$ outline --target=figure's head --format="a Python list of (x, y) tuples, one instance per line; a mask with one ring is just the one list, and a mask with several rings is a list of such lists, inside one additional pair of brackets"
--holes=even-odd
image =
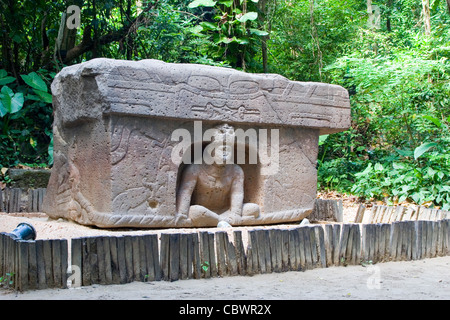
[(210, 143), (214, 146), (214, 151), (213, 156), (215, 164), (223, 165), (232, 163), (233, 159), (233, 154), (235, 134), (233, 127), (227, 124), (223, 124), (215, 127), (216, 131), (213, 136), (214, 140)]

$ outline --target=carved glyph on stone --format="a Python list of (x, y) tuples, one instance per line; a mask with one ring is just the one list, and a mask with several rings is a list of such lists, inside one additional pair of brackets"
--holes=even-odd
[[(106, 59), (95, 59), (84, 63), (64, 68), (56, 77), (52, 85), (54, 108), (54, 164), (43, 205), (45, 212), (53, 217), (65, 217), (83, 224), (104, 227), (188, 227), (217, 224), (216, 219), (222, 219), (233, 225), (249, 225), (299, 221), (310, 214), (316, 197), (318, 135), (344, 131), (350, 126), (350, 109), (347, 91), (341, 87), (327, 84), (294, 82), (278, 75), (249, 74), (230, 69), (188, 64), (170, 64), (154, 60), (145, 60), (137, 62)], [(267, 174), (265, 169), (271, 165), (259, 157), (256, 164), (245, 163), (221, 167), (186, 164), (172, 158), (172, 152), (179, 142), (172, 139), (173, 131), (183, 128), (194, 137), (195, 123), (201, 121), (203, 131), (227, 125), (243, 132), (269, 130), (267, 145), (269, 154), (275, 138), (269, 131), (276, 130), (278, 147), (276, 174)], [(202, 196), (204, 189), (213, 188), (207, 181), (215, 176), (218, 185), (223, 187), (226, 200), (234, 193), (230, 189), (239, 189), (239, 203), (243, 203), (240, 215), (226, 212), (231, 209), (231, 200), (211, 206)], [(185, 203), (180, 212), (181, 199), (185, 186), (195, 177), (197, 190), (192, 190), (189, 204)], [(204, 208), (209, 210), (206, 221), (198, 219)], [(251, 143), (243, 143), (247, 158), (252, 149)], [(204, 148), (212, 141), (202, 140), (200, 144)], [(193, 138), (192, 149), (198, 143)]]

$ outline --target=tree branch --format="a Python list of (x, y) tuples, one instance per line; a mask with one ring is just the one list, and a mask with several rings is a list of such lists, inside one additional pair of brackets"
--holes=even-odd
[(91, 27), (90, 25), (86, 27), (83, 34), (83, 38), (80, 44), (67, 51), (66, 55), (63, 61), (64, 64), (67, 64), (78, 57), (85, 53), (94, 49), (95, 45), (104, 45), (121, 40), (128, 35), (129, 32), (137, 29), (137, 25), (142, 21), (146, 13), (156, 8), (159, 0), (156, 0), (153, 4), (148, 6), (129, 24), (124, 26), (119, 30), (109, 33), (98, 38), (93, 40), (91, 37)]

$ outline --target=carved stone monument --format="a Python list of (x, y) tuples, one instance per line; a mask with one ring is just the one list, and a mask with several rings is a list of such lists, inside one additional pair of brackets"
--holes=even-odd
[(278, 75), (245, 73), (231, 69), (189, 64), (170, 64), (155, 60), (125, 61), (106, 59), (95, 59), (84, 63), (64, 68), (55, 78), (52, 85), (54, 112), (54, 163), (43, 205), (44, 211), (51, 217), (64, 217), (83, 224), (101, 227), (140, 227), (144, 228), (214, 226), (222, 220), (234, 225), (252, 225), (299, 221), (311, 214), (316, 196), (317, 176), (316, 165), (319, 135), (342, 131), (350, 127), (350, 105), (347, 91), (342, 87), (328, 84), (295, 82)]

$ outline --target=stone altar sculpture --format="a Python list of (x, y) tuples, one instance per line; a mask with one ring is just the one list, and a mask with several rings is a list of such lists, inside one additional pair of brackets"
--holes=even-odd
[[(342, 87), (328, 84), (295, 82), (278, 75), (264, 74), (249, 74), (230, 69), (190, 64), (170, 64), (155, 60), (125, 61), (106, 59), (95, 59), (84, 63), (64, 68), (55, 78), (52, 85), (54, 112), (54, 163), (43, 206), (45, 212), (52, 217), (64, 217), (83, 224), (101, 227), (141, 227), (145, 228), (215, 226), (220, 219), (235, 225), (251, 225), (298, 221), (308, 216), (313, 208), (316, 195), (317, 178), (316, 165), (319, 135), (342, 131), (350, 127), (350, 107), (347, 91)], [(205, 133), (211, 130), (220, 136), (241, 136), (233, 147), (225, 143), (219, 153), (223, 159), (230, 159), (230, 154), (242, 152), (244, 161), (223, 165), (191, 162), (189, 156), (177, 154), (208, 150), (212, 139)], [(181, 131), (195, 138), (180, 140), (176, 133)], [(255, 154), (256, 162), (249, 161)], [(218, 192), (213, 196), (205, 193)]]

